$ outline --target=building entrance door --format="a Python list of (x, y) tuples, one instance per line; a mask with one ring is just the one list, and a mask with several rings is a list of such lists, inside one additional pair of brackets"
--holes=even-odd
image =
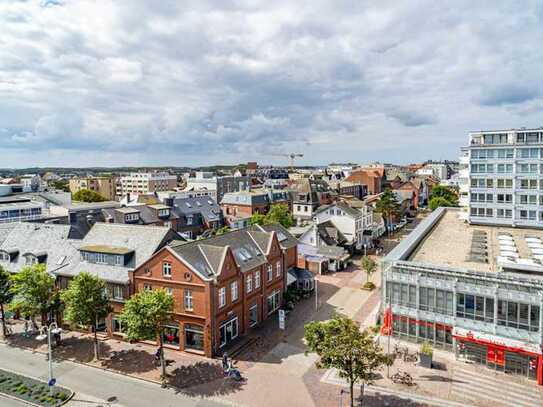
[(236, 317), (221, 325), (219, 329), (220, 331), (220, 347), (224, 346), (238, 336), (238, 318)]

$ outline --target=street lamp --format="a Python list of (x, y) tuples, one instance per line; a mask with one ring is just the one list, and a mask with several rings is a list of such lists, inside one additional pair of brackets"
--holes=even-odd
[(47, 340), (48, 346), (48, 367), (49, 379), (48, 383), (51, 396), (53, 393), (53, 387), (55, 383), (53, 376), (52, 353), (51, 334), (61, 334), (62, 330), (57, 324), (56, 322), (52, 322), (48, 327), (45, 326), (40, 329), (40, 334), (35, 338), (40, 341)]

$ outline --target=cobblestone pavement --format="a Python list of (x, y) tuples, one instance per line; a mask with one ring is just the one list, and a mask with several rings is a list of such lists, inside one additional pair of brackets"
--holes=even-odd
[[(543, 390), (533, 381), (517, 376), (512, 376), (494, 372), (478, 365), (470, 364), (460, 360), (455, 360), (453, 353), (434, 349), (434, 368), (428, 369), (419, 366), (412, 362), (405, 362), (397, 358), (390, 370), (390, 375), (400, 371), (409, 373), (413, 378), (416, 385), (412, 387), (393, 383), (386, 377), (386, 369), (382, 370), (374, 383), (376, 387), (390, 391), (435, 399), (433, 405), (446, 405), (446, 403), (460, 404), (481, 407), (538, 407), (543, 406)], [(346, 387), (347, 383), (340, 378), (330, 369), (323, 375), (321, 380), (326, 383)], [(419, 350), (417, 345), (391, 339), (391, 350), (396, 342), (402, 347), (407, 347), (412, 354)], [(382, 346), (387, 349), (387, 338), (379, 338)]]

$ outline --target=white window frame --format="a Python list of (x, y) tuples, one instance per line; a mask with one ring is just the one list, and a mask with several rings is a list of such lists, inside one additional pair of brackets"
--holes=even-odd
[(282, 269), (281, 261), (280, 260), (276, 262), (276, 277), (279, 277), (281, 275)]
[(239, 299), (238, 282), (239, 281), (235, 281), (230, 284), (231, 298), (231, 302), (234, 302), (238, 300)]
[(184, 292), (184, 307), (185, 311), (193, 311), (194, 307), (193, 299), (193, 295), (192, 290), (188, 289), (185, 289)]
[(249, 274), (246, 279), (246, 287), (247, 293), (248, 293), (252, 292), (253, 288), (253, 280), (252, 275)]
[(172, 264), (168, 262), (163, 262), (162, 269), (162, 273), (163, 277), (167, 277), (171, 278), (172, 276)]
[(271, 264), (268, 264), (267, 269), (267, 281), (271, 281), (273, 278), (273, 268)]
[(250, 315), (252, 310), (255, 309), (256, 309), (256, 319), (252, 324), (249, 318), (249, 325), (250, 327), (254, 327), (254, 326), (258, 325), (258, 306), (255, 302), (249, 309), (249, 315)]
[(226, 287), (220, 287), (218, 293), (218, 303), (220, 309), (226, 305)]
[(255, 273), (255, 289), (261, 288), (260, 287), (261, 281), (260, 277), (260, 273), (261, 272), (257, 271)]
[(152, 291), (152, 285), (147, 283), (144, 283), (143, 288), (144, 291)]
[(113, 286), (113, 291), (112, 289), (114, 299), (120, 300), (124, 299), (124, 288), (122, 285), (116, 284), (114, 285)]

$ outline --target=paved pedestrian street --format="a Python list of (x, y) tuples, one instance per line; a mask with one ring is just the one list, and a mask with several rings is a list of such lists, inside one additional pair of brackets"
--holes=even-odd
[(453, 371), (453, 380), (451, 386), (451, 395), (456, 398), (465, 400), (478, 406), (507, 407), (539, 407), (543, 406), (543, 398), (539, 392), (532, 386), (516, 383), (511, 380), (506, 380), (506, 376), (500, 373), (497, 377), (493, 377), (488, 374), (474, 374), (472, 371), (456, 367)]

